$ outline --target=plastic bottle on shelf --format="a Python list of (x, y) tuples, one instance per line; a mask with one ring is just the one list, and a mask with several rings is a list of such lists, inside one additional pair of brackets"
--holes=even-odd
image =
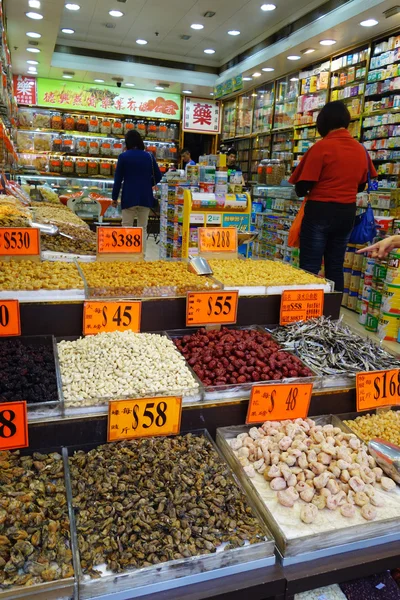
[(178, 139), (178, 128), (176, 124), (174, 123), (170, 123), (168, 129), (168, 139), (174, 141)]

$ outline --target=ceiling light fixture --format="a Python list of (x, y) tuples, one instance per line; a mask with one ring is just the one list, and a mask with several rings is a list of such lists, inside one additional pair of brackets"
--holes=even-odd
[(76, 11), (80, 10), (80, 6), (79, 4), (71, 3), (66, 3), (65, 6), (65, 8), (72, 11)]
[(257, 72), (253, 73), (252, 77), (255, 78), (257, 78), (261, 76), (261, 73)]
[(165, 88), (161, 86), (155, 86), (155, 87), (154, 89), (158, 91), (163, 91)]
[(95, 79), (94, 82), (97, 83), (104, 83), (104, 80), (102, 79)]
[(256, 97), (259, 95), (256, 93), (252, 93), (252, 97)]
[(293, 77), (289, 80), (292, 82), (295, 82), (299, 81), (299, 78), (295, 77)]
[(200, 24), (192, 24), (190, 27), (195, 30), (200, 30), (204, 29), (204, 25)]
[(65, 79), (71, 79), (74, 77), (71, 75), (63, 75), (62, 77)]
[(207, 11), (203, 16), (206, 18), (210, 18), (214, 17), (216, 13), (212, 11)]
[(304, 55), (313, 53), (314, 51), (315, 53), (315, 49), (313, 48), (308, 48), (306, 49), (301, 51)]
[(29, 47), (26, 49), (28, 52), (35, 53), (40, 53), (40, 49), (39, 48)]
[(27, 60), (27, 62), (26, 60), (27, 64), (32, 65), (38, 65), (39, 63), (38, 61), (34, 60)]
[(116, 10), (110, 10), (109, 13), (110, 16), (117, 18), (124, 16), (124, 13), (122, 11)]
[(300, 60), (301, 57), (297, 55), (290, 55), (286, 58), (289, 60), (296, 61), (296, 60)]
[(368, 19), (361, 22), (360, 23), (361, 26), (366, 27), (370, 27), (374, 26), (378, 24), (378, 21), (374, 19)]
[(125, 86), (128, 87), (135, 87), (135, 84), (133, 83), (126, 83)]
[(269, 67), (262, 68), (262, 71), (265, 72), (273, 72), (274, 70), (274, 68), (270, 67)]
[(148, 43), (147, 40), (141, 39), (137, 39), (136, 42), (137, 44), (142, 45), (146, 45)]
[(204, 53), (209, 54), (210, 54), (210, 55), (215, 53), (215, 50), (210, 48), (209, 49), (205, 49), (204, 52)]
[(43, 15), (42, 15), (39, 13), (34, 12), (30, 11), (30, 12), (25, 13), (26, 16), (31, 19), (35, 20), (39, 20), (43, 19)]
[(329, 46), (333, 45), (337, 43), (336, 40), (330, 39), (324, 39), (326, 40), (322, 40), (318, 43), (323, 46)]
[(74, 34), (75, 32), (75, 30), (68, 28), (64, 28), (60, 31), (62, 31), (62, 33), (67, 34)]
[(187, 94), (192, 94), (192, 91), (188, 90), (182, 90), (182, 93)]
[(34, 32), (27, 32), (26, 35), (30, 38), (38, 39), (42, 37), (41, 34)]
[(252, 81), (252, 77), (247, 76), (242, 78), (244, 82), (245, 81)]
[(29, 0), (29, 2), (28, 3), (30, 8), (39, 9), (41, 8), (41, 4), (40, 0)]
[(238, 30), (232, 30), (228, 31), (228, 34), (232, 36), (236, 36), (240, 35), (241, 32)]
[(37, 70), (35, 66), (29, 66), (28, 69), (28, 71), (32, 72), (36, 72)]
[(264, 4), (261, 6), (261, 10), (265, 12), (270, 11), (272, 11), (276, 9), (276, 5), (272, 4)]

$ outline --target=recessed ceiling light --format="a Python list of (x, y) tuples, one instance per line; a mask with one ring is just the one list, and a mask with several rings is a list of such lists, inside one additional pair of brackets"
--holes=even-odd
[(227, 32), (229, 33), (228, 34), (232, 36), (236, 36), (240, 35), (240, 31), (238, 30), (231, 30)]
[(274, 68), (270, 67), (269, 67), (262, 68), (262, 71), (267, 72), (273, 72), (274, 70)]
[(190, 94), (193, 92), (189, 90), (182, 90), (182, 93), (189, 94)]
[(35, 53), (40, 53), (40, 49), (39, 48), (29, 47), (26, 49), (28, 52)]
[(30, 11), (30, 12), (25, 13), (26, 16), (31, 19), (35, 20), (39, 20), (43, 19), (43, 15), (42, 15), (39, 13), (34, 12)]
[(297, 55), (290, 55), (286, 58), (289, 60), (296, 61), (296, 60), (300, 60), (301, 57)]
[(148, 42), (146, 40), (142, 39), (137, 39), (136, 42), (137, 44), (142, 45), (146, 45)]
[(305, 54), (309, 54), (315, 52), (315, 49), (313, 48), (307, 48), (309, 49), (302, 50), (302, 54), (307, 55)]
[(27, 32), (26, 35), (30, 38), (38, 39), (42, 37), (41, 34), (34, 32)]
[(122, 11), (116, 10), (110, 10), (109, 13), (110, 16), (117, 18), (124, 16), (124, 13)]
[(259, 95), (256, 93), (252, 93), (252, 97), (256, 97)]
[(75, 30), (68, 28), (64, 28), (60, 31), (62, 31), (62, 33), (69, 34), (74, 34), (75, 32)]
[(65, 8), (72, 11), (76, 11), (80, 10), (80, 6), (79, 4), (71, 3), (66, 3), (65, 6)]
[(374, 19), (368, 19), (361, 22), (360, 23), (361, 26), (366, 27), (370, 27), (374, 26), (378, 24), (378, 21)]
[(126, 83), (125, 86), (128, 87), (135, 87), (135, 84), (133, 83)]
[(190, 27), (195, 30), (202, 30), (204, 27), (204, 25), (200, 24), (195, 24), (197, 23), (193, 24)]
[(214, 96), (214, 93), (212, 92), (210, 92), (210, 96)]
[(251, 81), (252, 79), (252, 77), (247, 76), (242, 78), (244, 82), (245, 81)]
[(95, 79), (94, 82), (97, 83), (104, 83), (104, 80), (102, 79)]
[(205, 49), (204, 52), (204, 53), (209, 54), (210, 54), (210, 55), (215, 53), (215, 50), (210, 48), (209, 49)]
[(74, 77), (71, 75), (63, 75), (62, 77), (65, 79), (71, 79)]
[(252, 77), (255, 78), (257, 78), (261, 76), (261, 73), (257, 72), (253, 73)]
[(321, 40), (319, 43), (324, 46), (330, 46), (336, 44), (336, 40), (330, 39), (324, 39), (326, 40)]
[(30, 8), (39, 9), (41, 8), (41, 4), (40, 0), (29, 0), (29, 2), (28, 3)]
[(276, 9), (276, 5), (272, 4), (264, 4), (261, 6), (261, 10), (265, 12), (270, 11), (272, 11)]
[(155, 86), (155, 87), (154, 89), (158, 91), (163, 91), (165, 88), (161, 86)]
[(28, 71), (32, 72), (36, 72), (37, 70), (35, 66), (29, 66), (28, 69)]
[(34, 60), (27, 60), (27, 62), (26, 60), (27, 64), (32, 65), (38, 65), (39, 63), (38, 61)]
[(299, 81), (299, 78), (295, 77), (293, 77), (289, 80), (292, 82), (295, 82)]

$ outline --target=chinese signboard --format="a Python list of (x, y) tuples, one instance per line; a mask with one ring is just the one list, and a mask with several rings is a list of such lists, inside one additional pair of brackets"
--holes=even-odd
[(14, 95), (19, 105), (35, 105), (37, 101), (37, 93), (36, 78), (28, 77), (20, 75), (14, 75), (13, 78), (14, 91)]
[(220, 114), (220, 106), (217, 101), (190, 97), (185, 97), (184, 102), (183, 129), (184, 131), (188, 131), (202, 133), (216, 134), (220, 133), (220, 125), (221, 121)]
[(231, 78), (227, 80), (221, 84), (217, 85), (214, 90), (214, 95), (217, 99), (231, 94), (235, 92), (243, 89), (243, 78), (241, 74)]
[(181, 115), (180, 102), (180, 94), (160, 93), (150, 91), (126, 89), (108, 86), (75, 82), (66, 82), (57, 80), (38, 78), (37, 88), (37, 105), (42, 107), (89, 111), (99, 113), (117, 113), (123, 115), (139, 116), (179, 120)]

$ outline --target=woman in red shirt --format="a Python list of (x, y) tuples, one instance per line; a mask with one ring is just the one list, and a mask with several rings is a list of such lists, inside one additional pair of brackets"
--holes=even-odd
[(324, 258), (326, 277), (334, 282), (336, 291), (343, 291), (344, 286), (343, 267), (345, 252), (353, 226), (356, 212), (356, 193), (364, 191), (368, 178), (368, 170), (371, 177), (376, 177), (377, 173), (365, 148), (351, 136), (347, 129), (351, 119), (349, 111), (343, 102), (336, 101), (325, 104), (317, 119), (317, 129), (323, 139), (309, 149), (294, 172), (289, 182), (295, 185), (296, 192), (299, 197), (307, 196), (300, 237), (300, 268), (318, 275)]

